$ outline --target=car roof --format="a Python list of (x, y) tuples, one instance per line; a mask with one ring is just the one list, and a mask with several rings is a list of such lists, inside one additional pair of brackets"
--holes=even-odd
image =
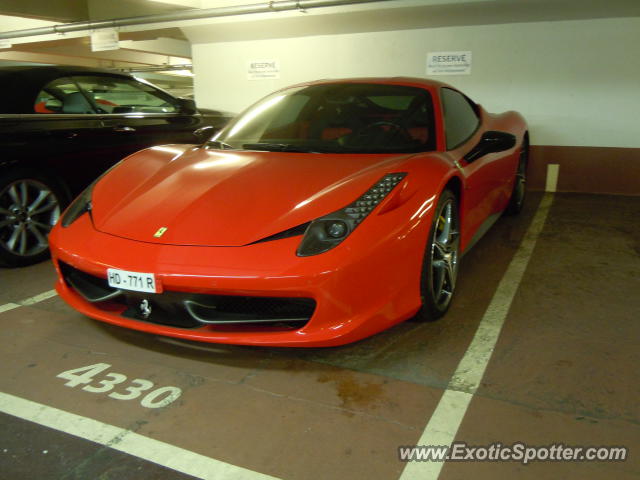
[(292, 86), (297, 87), (315, 85), (330, 84), (353, 83), (382, 84), (396, 85), (417, 86), (426, 87), (432, 89), (436, 89), (442, 87), (455, 88), (450, 85), (439, 81), (420, 77), (397, 76), (395, 77), (361, 77), (351, 78), (329, 79), (322, 79), (314, 81), (304, 82)]

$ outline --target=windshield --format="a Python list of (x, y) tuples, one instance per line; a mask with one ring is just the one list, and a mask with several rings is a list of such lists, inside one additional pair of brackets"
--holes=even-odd
[(209, 148), (248, 150), (331, 153), (396, 153), (427, 151), (435, 149), (435, 139), (432, 103), (429, 93), (421, 88), (381, 84), (337, 83), (293, 88), (270, 95), (251, 107), (229, 124), (208, 143)]

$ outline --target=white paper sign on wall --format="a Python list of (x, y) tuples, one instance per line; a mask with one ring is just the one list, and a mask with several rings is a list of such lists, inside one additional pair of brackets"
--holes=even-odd
[(468, 75), (471, 73), (472, 59), (472, 51), (457, 51), (455, 52), (429, 52), (427, 56), (427, 75)]
[(106, 29), (100, 30), (91, 33), (91, 47), (92, 51), (99, 51), (116, 50), (120, 48), (119, 43), (119, 35), (117, 31), (113, 29)]
[(269, 60), (250, 60), (247, 64), (247, 80), (253, 80), (276, 79), (280, 78), (280, 68), (279, 61), (271, 59)]

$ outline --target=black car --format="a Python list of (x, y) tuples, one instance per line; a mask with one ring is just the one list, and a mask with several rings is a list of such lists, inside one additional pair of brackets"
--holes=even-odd
[(177, 98), (150, 84), (129, 75), (103, 70), (66, 66), (0, 67), (0, 145), (2, 152), (0, 159), (0, 265), (17, 266), (32, 264), (46, 258), (48, 251), (47, 234), (58, 219), (64, 206), (105, 170), (131, 153), (152, 146), (176, 143), (201, 143), (227, 123), (231, 114), (209, 110), (197, 110), (193, 100)]

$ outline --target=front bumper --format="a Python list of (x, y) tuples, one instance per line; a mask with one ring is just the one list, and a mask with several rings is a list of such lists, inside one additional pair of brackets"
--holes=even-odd
[[(301, 237), (294, 237), (241, 247), (210, 247), (163, 245), (130, 240), (99, 232), (94, 229), (89, 215), (83, 215), (70, 228), (55, 227), (50, 236), (51, 253), (58, 272), (56, 288), (60, 296), (75, 309), (97, 320), (149, 333), (205, 342), (273, 346), (334, 346), (349, 343), (372, 335), (412, 316), (420, 306), (420, 274), (426, 234), (418, 223), (402, 225), (397, 217), (401, 212), (396, 211), (380, 216), (376, 222), (366, 222), (338, 248), (317, 256), (297, 257), (295, 253)], [(152, 313), (146, 320), (132, 313), (131, 302), (91, 302), (65, 279), (64, 265), (97, 279), (106, 279), (108, 267), (137, 272), (154, 273), (165, 294), (130, 294), (133, 299), (147, 299), (150, 304), (160, 304), (168, 294), (185, 298), (192, 296), (240, 296), (253, 298), (266, 297), (314, 303), (309, 318), (298, 322), (269, 321), (261, 322), (206, 323), (178, 326), (155, 322)], [(376, 239), (365, 243), (362, 239)]]

